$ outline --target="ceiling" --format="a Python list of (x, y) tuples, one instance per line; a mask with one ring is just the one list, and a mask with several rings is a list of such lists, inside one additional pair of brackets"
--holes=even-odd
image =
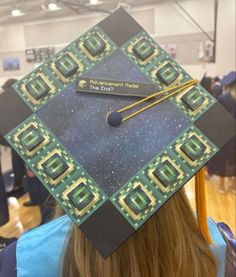
[[(146, 4), (145, 5), (153, 4), (166, 0), (105, 0), (101, 0), (95, 5), (91, 5), (89, 0), (0, 0), (0, 25), (7, 24), (11, 24), (23, 22), (28, 22), (45, 20), (76, 15), (77, 14), (91, 13), (92, 12), (112, 11), (116, 9), (120, 3), (130, 6), (131, 8), (135, 7)], [(41, 7), (50, 2), (57, 1), (60, 5), (62, 9), (55, 11), (49, 11)], [(25, 14), (21, 16), (14, 17), (10, 14), (13, 9), (17, 9), (22, 10)]]

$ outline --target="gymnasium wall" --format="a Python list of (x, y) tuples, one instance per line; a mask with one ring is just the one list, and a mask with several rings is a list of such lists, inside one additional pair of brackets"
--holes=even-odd
[[(198, 50), (199, 42), (208, 40), (171, 0), (152, 6), (145, 6), (132, 10), (132, 14), (137, 21), (162, 45), (175, 44), (177, 48), (177, 59), (184, 68), (197, 78), (201, 78), (205, 72), (212, 76), (225, 74), (235, 68), (235, 0), (219, 0), (219, 7), (217, 37), (217, 42), (216, 63), (212, 64), (200, 63), (198, 59)], [(32, 48), (54, 46), (58, 50), (62, 48), (95, 24), (104, 18), (104, 16), (96, 14), (86, 15), (47, 21), (12, 25), (0, 25), (0, 86), (8, 77), (15, 77), (19, 78), (34, 69), (35, 65), (26, 63), (25, 54), (25, 49)], [(184, 0), (180, 2), (184, 7), (209, 35), (213, 37), (214, 21), (214, 0)], [(7, 57), (19, 57), (21, 66), (20, 71), (7, 72), (3, 70), (2, 63), (2, 59)]]

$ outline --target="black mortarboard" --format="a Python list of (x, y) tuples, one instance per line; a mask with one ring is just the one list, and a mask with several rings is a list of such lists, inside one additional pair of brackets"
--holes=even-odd
[(85, 234), (103, 256), (108, 257), (155, 213), (234, 135), (234, 118), (175, 61), (163, 50), (131, 16), (122, 9), (118, 10), (74, 41), (45, 63), (16, 83), (12, 92), (0, 96), (0, 131), (75, 223)]

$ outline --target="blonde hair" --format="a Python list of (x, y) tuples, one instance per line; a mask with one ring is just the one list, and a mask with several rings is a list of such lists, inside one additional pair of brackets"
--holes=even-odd
[(236, 81), (234, 81), (229, 87), (229, 92), (234, 99), (236, 100)]
[(105, 259), (99, 254), (81, 231), (74, 225), (71, 231), (70, 236), (66, 245), (63, 258), (62, 273), (62, 277), (164, 277), (215, 277), (217, 272), (215, 260), (197, 225), (196, 220), (183, 190), (181, 190), (173, 197), (132, 236), (109, 258)]

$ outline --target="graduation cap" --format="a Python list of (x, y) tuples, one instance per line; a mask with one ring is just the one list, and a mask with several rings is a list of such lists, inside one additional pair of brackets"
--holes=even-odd
[(44, 185), (72, 220), (86, 235), (103, 257), (108, 257), (146, 222), (154, 214), (193, 176), (210, 160), (234, 134), (235, 119), (175, 61), (162, 49), (132, 17), (121, 8), (89, 30), (35, 70), (13, 85), (14, 91), (0, 96), (0, 131)]
[(235, 82), (236, 80), (236, 71), (231, 71), (231, 72), (224, 76), (220, 81), (220, 82), (222, 85), (227, 86)]

